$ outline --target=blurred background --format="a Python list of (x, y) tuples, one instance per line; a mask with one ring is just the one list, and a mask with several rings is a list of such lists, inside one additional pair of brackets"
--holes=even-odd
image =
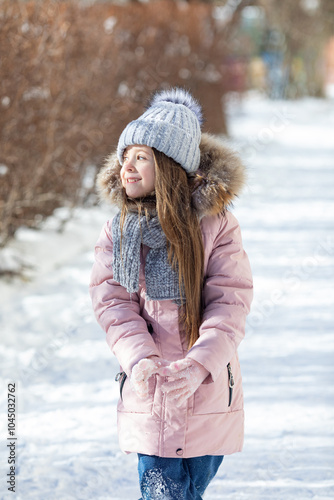
[(55, 0), (35, 1), (2, 0), (0, 4), (0, 83), (0, 246), (4, 246), (20, 226), (36, 227), (58, 207), (70, 207), (95, 202), (94, 179), (103, 159), (117, 143), (120, 132), (129, 121), (141, 114), (149, 94), (156, 89), (177, 85), (187, 87), (202, 103), (206, 120), (205, 130), (217, 134), (229, 134), (226, 116), (226, 99), (231, 97), (242, 100), (245, 93), (255, 90), (273, 99), (299, 99), (306, 96), (321, 97), (334, 97), (334, 39), (333, 32), (334, 4), (332, 0), (249, 0), (205, 1), (93, 1), (73, 0), (65, 2)]

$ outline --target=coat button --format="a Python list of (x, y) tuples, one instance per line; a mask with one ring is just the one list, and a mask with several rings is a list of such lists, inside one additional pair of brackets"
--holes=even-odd
[(182, 456), (183, 454), (183, 449), (179, 448), (176, 450), (176, 454), (179, 456)]

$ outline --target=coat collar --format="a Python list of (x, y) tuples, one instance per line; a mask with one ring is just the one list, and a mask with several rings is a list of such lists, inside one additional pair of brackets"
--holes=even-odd
[[(194, 180), (193, 203), (196, 210), (200, 218), (207, 215), (214, 215), (223, 212), (233, 201), (240, 194), (245, 182), (245, 168), (238, 155), (223, 143), (218, 138), (203, 132), (201, 139), (200, 148), (201, 155), (199, 169), (193, 174), (189, 174)], [(124, 196), (120, 176), (121, 166), (117, 158), (116, 151), (107, 157), (105, 164), (99, 173), (97, 179), (97, 185), (101, 198), (121, 208), (123, 203)], [(155, 205), (155, 197), (149, 197), (144, 200), (145, 206), (150, 209), (154, 209)]]

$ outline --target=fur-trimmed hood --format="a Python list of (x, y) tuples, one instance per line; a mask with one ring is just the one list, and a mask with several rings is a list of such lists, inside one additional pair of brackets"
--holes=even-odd
[[(245, 168), (238, 155), (217, 138), (206, 133), (202, 133), (200, 148), (200, 164), (198, 170), (193, 174), (187, 174), (195, 179), (193, 195), (193, 202), (196, 210), (200, 218), (204, 216), (217, 214), (223, 212), (233, 201), (240, 194), (245, 182)], [(97, 179), (97, 185), (101, 198), (121, 208), (123, 203), (124, 196), (120, 175), (121, 166), (117, 158), (116, 151), (107, 157), (105, 164), (99, 173)], [(152, 204), (152, 198), (147, 202)]]

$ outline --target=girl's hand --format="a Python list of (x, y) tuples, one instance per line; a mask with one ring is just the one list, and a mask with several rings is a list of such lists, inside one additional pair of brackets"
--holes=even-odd
[(162, 367), (159, 371), (159, 375), (172, 377), (174, 379), (167, 382), (162, 385), (162, 391), (166, 393), (169, 399), (175, 401), (176, 406), (179, 407), (195, 392), (210, 373), (203, 365), (190, 358), (186, 358), (173, 362), (167, 367)]
[(130, 379), (131, 386), (136, 393), (140, 399), (146, 399), (148, 396), (148, 379), (162, 368), (169, 365), (169, 361), (163, 359), (156, 356), (151, 356), (148, 358), (143, 358), (133, 367), (132, 372)]

